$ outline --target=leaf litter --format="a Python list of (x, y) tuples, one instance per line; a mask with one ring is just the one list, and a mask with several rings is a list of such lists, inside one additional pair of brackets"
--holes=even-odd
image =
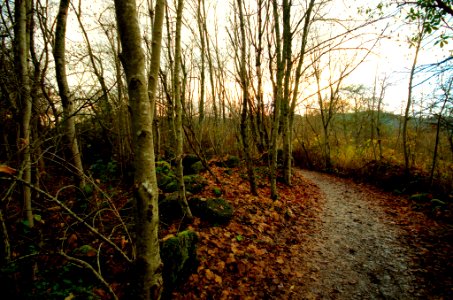
[[(191, 275), (186, 283), (173, 292), (172, 299), (384, 299), (447, 298), (452, 295), (452, 276), (447, 274), (452, 264), (447, 253), (452, 253), (451, 236), (445, 237), (449, 231), (445, 224), (439, 224), (420, 213), (414, 212), (406, 200), (365, 185), (348, 180), (322, 174), (296, 170), (292, 187), (278, 184), (280, 199), (273, 201), (269, 198), (269, 185), (260, 184), (259, 197), (249, 194), (248, 183), (239, 170), (231, 175), (224, 174), (222, 168), (214, 167), (213, 171), (222, 181), (223, 197), (232, 203), (235, 209), (234, 218), (227, 225), (215, 227), (196, 218), (190, 227), (199, 233), (200, 240), (198, 250), (199, 266), (196, 273)], [(212, 192), (205, 188), (203, 196), (212, 197)], [(439, 240), (439, 234), (445, 239)]]

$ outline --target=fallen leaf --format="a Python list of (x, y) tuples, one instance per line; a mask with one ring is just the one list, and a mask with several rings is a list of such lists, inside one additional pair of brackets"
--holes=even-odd
[(215, 274), (215, 276), (214, 281), (219, 284), (222, 284), (222, 278), (218, 275)]

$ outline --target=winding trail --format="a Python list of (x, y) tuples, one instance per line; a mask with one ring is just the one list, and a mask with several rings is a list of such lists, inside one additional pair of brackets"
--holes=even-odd
[(417, 280), (414, 275), (415, 266), (410, 258), (413, 256), (412, 249), (402, 242), (403, 232), (387, 213), (375, 202), (384, 195), (367, 187), (327, 175), (308, 171), (301, 171), (304, 177), (318, 186), (325, 197), (319, 224), (316, 225), (316, 234), (310, 237), (306, 248), (304, 246), (301, 264), (306, 273), (302, 286), (297, 288), (298, 299), (415, 299), (422, 298), (423, 289), (417, 288)]

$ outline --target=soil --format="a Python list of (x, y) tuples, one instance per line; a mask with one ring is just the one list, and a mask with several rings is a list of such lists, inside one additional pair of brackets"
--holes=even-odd
[(316, 184), (321, 190), (324, 202), (319, 220), (314, 235), (310, 237), (303, 250), (301, 261), (304, 277), (301, 281), (301, 285), (296, 293), (298, 299), (407, 299), (422, 298), (426, 296), (423, 279), (416, 276), (419, 267), (413, 258), (418, 256), (415, 250), (404, 242), (406, 233), (398, 224), (398, 219), (386, 213), (380, 204), (389, 197), (378, 190), (346, 180), (323, 174), (307, 171), (301, 171), (304, 177)]

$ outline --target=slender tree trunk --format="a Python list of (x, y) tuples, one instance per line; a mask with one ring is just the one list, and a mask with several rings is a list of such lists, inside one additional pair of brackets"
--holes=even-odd
[(410, 153), (410, 147), (408, 144), (408, 124), (410, 117), (409, 118), (410, 109), (412, 105), (412, 99), (413, 83), (415, 71), (417, 65), (419, 52), (421, 48), (421, 44), (423, 39), (424, 32), (423, 27), (417, 37), (415, 48), (415, 54), (410, 73), (408, 91), (408, 95), (404, 117), (403, 122), (402, 128), (403, 150), (405, 165), (405, 175), (408, 176), (410, 167), (409, 159)]
[(262, 13), (264, 4), (263, 5), (263, 0), (258, 0), (258, 16), (257, 14), (258, 19), (257, 46), (255, 47), (256, 67), (257, 89), (255, 99), (256, 97), (257, 116), (256, 120), (259, 137), (257, 145), (259, 151), (264, 152), (268, 147), (268, 139), (266, 130), (264, 122), (265, 118), (263, 88), (263, 84), (262, 80), (263, 76), (262, 67), (263, 35), (264, 33)]
[(278, 198), (277, 185), (276, 183), (277, 179), (277, 158), (279, 127), (280, 123), (281, 107), (283, 92), (283, 85), (282, 87), (285, 66), (282, 57), (285, 57), (286, 50), (286, 44), (282, 47), (279, 19), (277, 0), (272, 0), (273, 9), (273, 13), (275, 25), (274, 32), (275, 30), (276, 58), (276, 64), (277, 68), (275, 85), (274, 100), (274, 107), (270, 149), (270, 176), (271, 194), (271, 198), (275, 200)]
[[(22, 169), (20, 175), (26, 183), (31, 184), (31, 130), (30, 125), (32, 109), (32, 99), (30, 93), (30, 84), (28, 63), (29, 53), (29, 47), (27, 29), (27, 5), (27, 0), (16, 0), (15, 4), (15, 60), (17, 73), (19, 80), (19, 96), (22, 114), (20, 146), (22, 151)], [(31, 198), (31, 188), (27, 185), (23, 185), (23, 195), (26, 218), (30, 228), (34, 226)]]
[(79, 186), (84, 186), (85, 184), (84, 172), (76, 134), (75, 123), (73, 114), (74, 110), (74, 99), (69, 89), (66, 72), (65, 50), (66, 26), (70, 0), (61, 0), (57, 19), (55, 37), (54, 54), (56, 74), (56, 79), (58, 84), (60, 97), (61, 98), (65, 119), (65, 134), (68, 140), (74, 166), (78, 180)]
[(115, 0), (115, 8), (117, 21), (122, 47), (121, 57), (127, 80), (130, 107), (131, 107), (134, 156), (134, 196), (136, 207), (136, 250), (137, 254), (136, 263), (137, 288), (135, 298), (140, 299), (159, 299), (162, 292), (162, 264), (159, 251), (158, 228), (159, 223), (158, 206), (158, 190), (155, 169), (155, 159), (152, 134), (153, 110), (157, 88), (158, 74), (160, 66), (160, 58), (165, 2), (164, 0), (157, 0), (156, 4), (152, 40), (152, 51), (150, 77), (149, 84), (151, 85), (149, 96), (145, 72), (145, 56), (141, 44), (141, 32), (139, 26), (135, 0)]
[(292, 130), (289, 126), (289, 121), (290, 109), (289, 104), (291, 92), (290, 89), (291, 73), (293, 64), (292, 61), (292, 43), (291, 20), (291, 2), (286, 0), (283, 3), (283, 38), (284, 48), (286, 48), (284, 59), (285, 68), (283, 92), (282, 103), (282, 110), (281, 117), (283, 148), (283, 177), (284, 181), (287, 185), (291, 185), (291, 166), (292, 162), (291, 157), (292, 157), (291, 150), (291, 135), (290, 131)]
[[(200, 85), (199, 108), (198, 106), (199, 114), (199, 124), (200, 126), (203, 122), (205, 116), (204, 113), (205, 100), (204, 102), (205, 92), (205, 59), (206, 47), (205, 36), (203, 28), (204, 18), (206, 17), (202, 13), (202, 7), (204, 0), (198, 0), (198, 23), (200, 38), (201, 50), (200, 48), (201, 53), (200, 54), (201, 58), (200, 75), (201, 76), (200, 81)], [(201, 126), (200, 129), (201, 130)]]
[(205, 2), (204, 0), (202, 1), (203, 11), (203, 30), (205, 37), (206, 48), (206, 52), (205, 54), (207, 59), (209, 71), (209, 76), (211, 88), (212, 108), (213, 108), (214, 120), (214, 126), (216, 129), (218, 122), (218, 110), (217, 103), (215, 95), (214, 70), (212, 57), (211, 53), (209, 37), (206, 22), (206, 13)]
[(312, 22), (312, 12), (315, 4), (315, 0), (310, 0), (305, 15), (301, 46), (299, 53), (299, 60), (295, 71), (295, 75), (293, 92), (290, 107), (288, 119), (289, 135), (289, 145), (288, 154), (289, 152), (288, 160), (285, 164), (289, 170), (288, 172), (291, 177), (291, 172), (292, 163), (292, 146), (294, 127), (294, 119), (295, 111), (297, 103), (299, 91), (299, 83), (301, 78), (303, 74), (302, 69), (305, 60), (307, 41), (308, 43), (308, 37), (310, 26)]
[(438, 151), (440, 136), (440, 132), (442, 116), (444, 110), (450, 97), (450, 91), (453, 81), (450, 81), (449, 85), (446, 87), (444, 91), (445, 95), (445, 99), (444, 100), (437, 119), (436, 136), (434, 148), (430, 174), (430, 183), (431, 187), (433, 185), (434, 177), (435, 170), (437, 161)]
[(381, 115), (381, 110), (382, 102), (384, 97), (385, 89), (385, 84), (386, 78), (384, 78), (382, 84), (381, 83), (381, 88), (378, 100), (377, 110), (376, 125), (376, 133), (378, 141), (379, 157), (379, 161), (382, 161), (383, 157), (382, 141), (381, 128), (381, 119), (380, 121)]
[(182, 115), (183, 111), (182, 107), (183, 103), (182, 102), (180, 77), (181, 53), (181, 35), (182, 17), (184, 1), (182, 0), (178, 0), (176, 15), (175, 55), (175, 59), (173, 76), (173, 97), (175, 105), (175, 122), (176, 144), (176, 165), (177, 169), (176, 172), (178, 183), (178, 199), (184, 214), (191, 220), (193, 217), (186, 198), (185, 187), (183, 175), (183, 166), (182, 162), (183, 158), (183, 142)]
[(237, 0), (239, 15), (241, 38), (241, 44), (240, 49), (241, 53), (240, 62), (240, 74), (243, 98), (242, 101), (241, 126), (241, 134), (248, 175), (249, 178), (250, 190), (253, 195), (258, 195), (257, 190), (255, 176), (254, 174), (252, 160), (251, 160), (248, 137), (247, 114), (247, 103), (249, 102), (248, 81), (248, 77), (246, 69), (246, 43), (245, 26), (243, 10), (243, 3), (241, 0)]

